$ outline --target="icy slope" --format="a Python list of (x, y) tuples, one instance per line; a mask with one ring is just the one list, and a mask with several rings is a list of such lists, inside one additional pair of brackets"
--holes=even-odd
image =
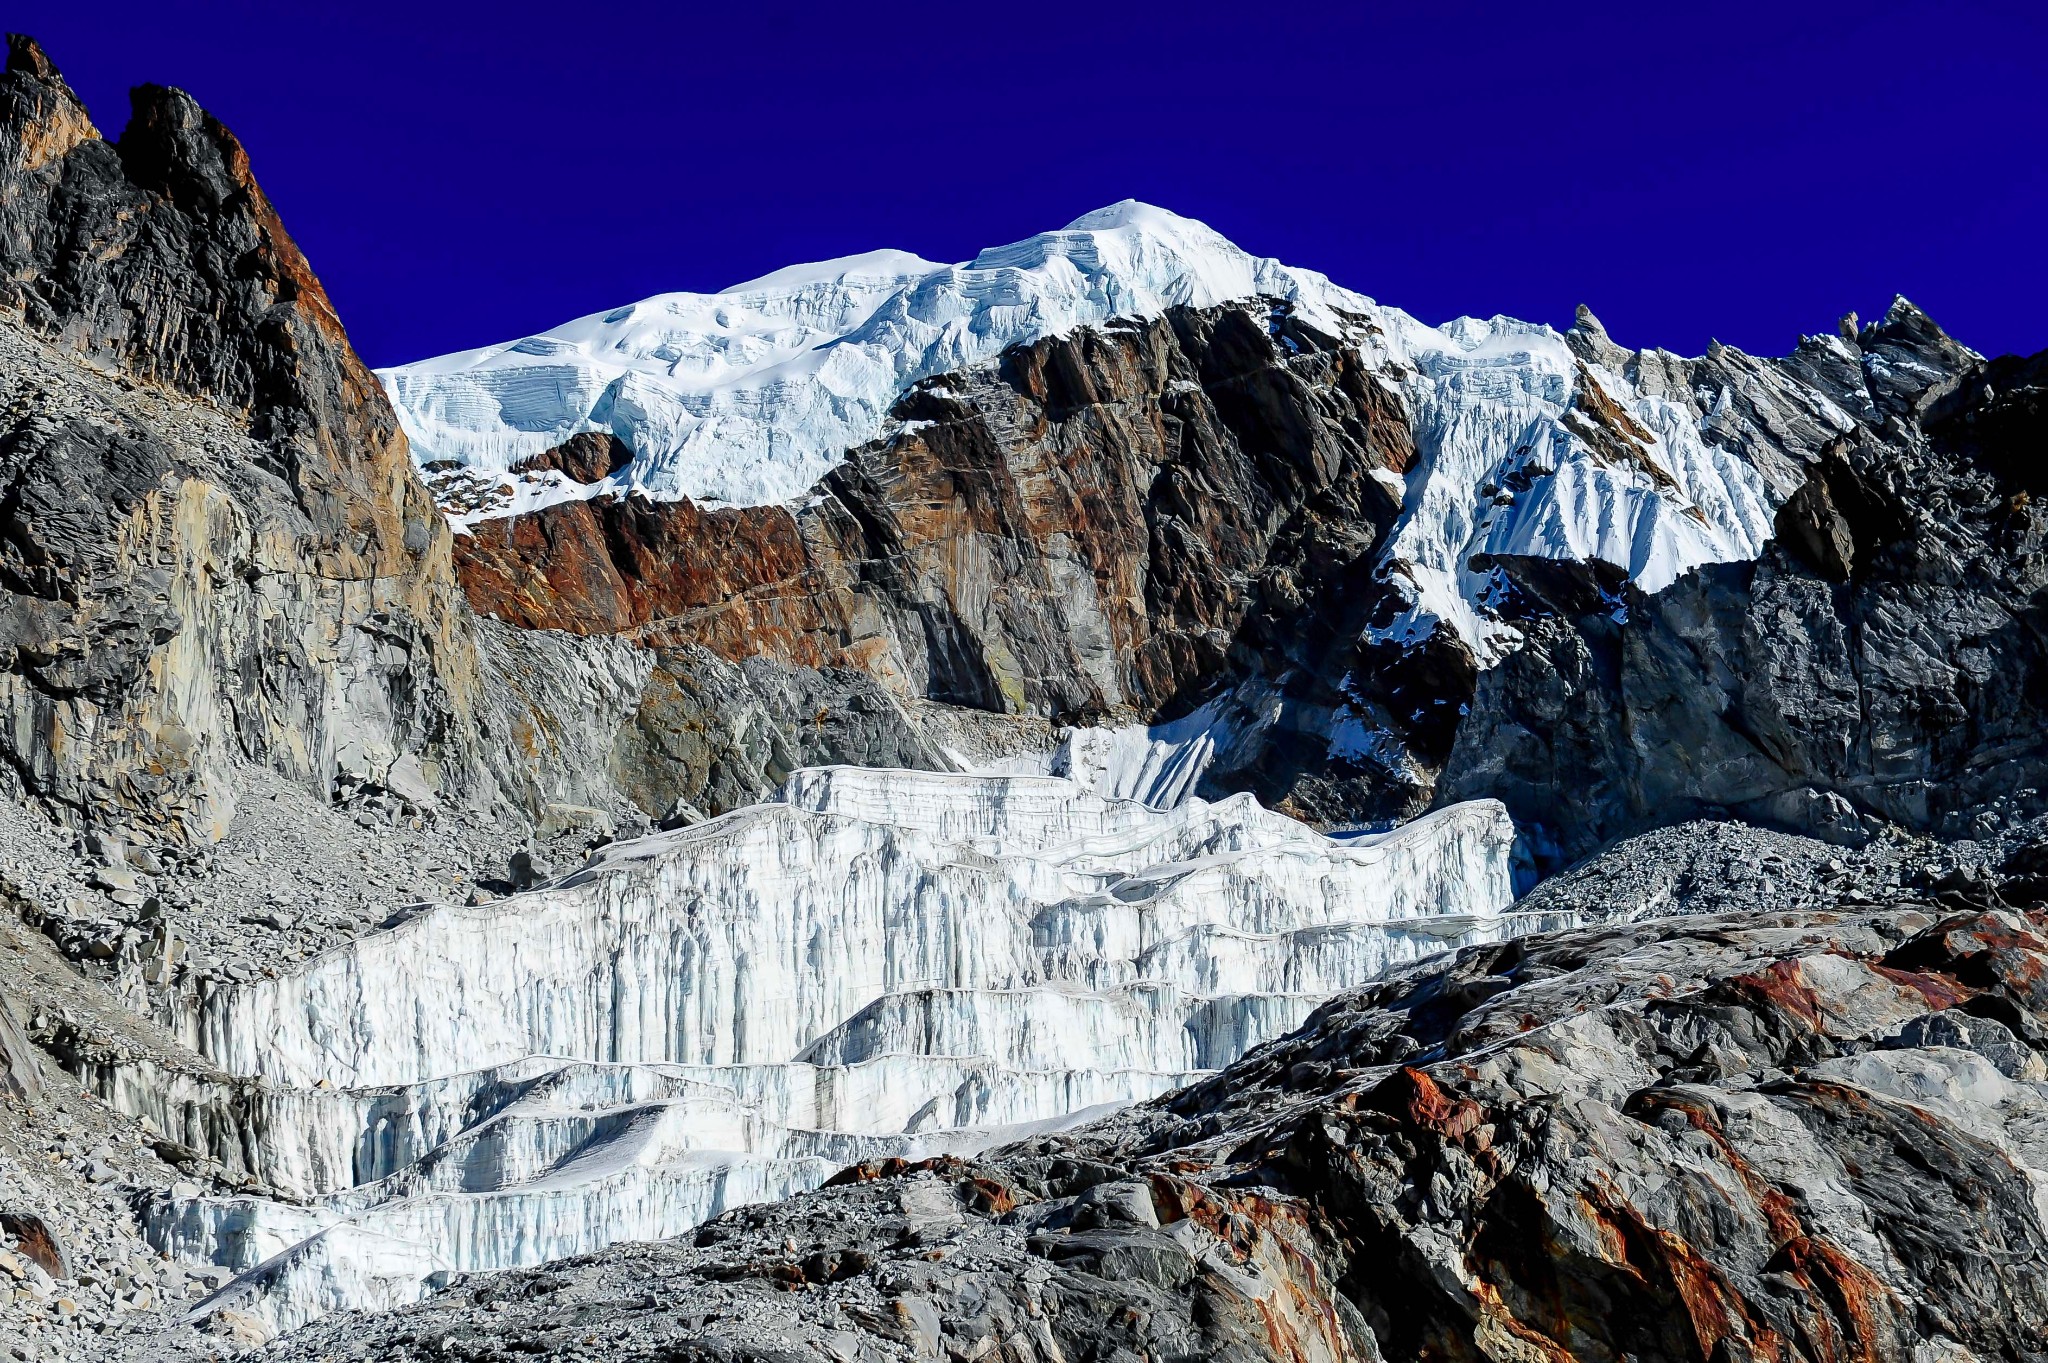
[[(1392, 309), (1381, 309), (1386, 351), (1409, 409), (1419, 459), (1404, 481), (1402, 517), (1381, 553), (1380, 573), (1405, 585), (1409, 608), (1386, 633), (1402, 643), (1423, 636), (1441, 619), (1473, 646), (1486, 664), (1516, 635), (1488, 609), (1503, 585), (1494, 572), (1472, 566), (1476, 555), (1515, 555), (1577, 561), (1600, 560), (1623, 570), (1646, 592), (1659, 591), (1694, 566), (1754, 558), (1771, 535), (1773, 513), (1791, 487), (1773, 489), (1746, 449), (1710, 441), (1692, 412), (1669, 398), (1645, 393), (1611, 370), (1581, 361), (1552, 328), (1497, 317), (1485, 322), (1464, 318), (1433, 330)], [(1852, 423), (1817, 394), (1800, 394), (1829, 423), (1846, 430)]]
[[(210, 994), (186, 1023), (202, 1050), (229, 1071), (268, 1080), (239, 1139), (266, 1181), (296, 1198), (196, 1197), (159, 1204), (149, 1218), (156, 1244), (241, 1273), (222, 1298), (284, 1327), (332, 1309), (414, 1300), (439, 1274), (537, 1262), (627, 1239), (674, 1235), (729, 1206), (811, 1187), (851, 1160), (965, 1148), (1171, 1089), (1294, 1027), (1327, 995), (1450, 944), (1497, 939), (1532, 926), (1509, 912), (1511, 824), (1490, 801), (1452, 807), (1380, 836), (1332, 841), (1241, 796), (1162, 809), (1097, 795), (1066, 779), (831, 768), (794, 774), (782, 799), (690, 828), (604, 848), (585, 869), (550, 887), (480, 907), (439, 906), (313, 961), (298, 974)], [(112, 1085), (116, 1098), (197, 1141), (192, 1117), (139, 1083)]]
[[(536, 336), (380, 372), (416, 453), (459, 526), (577, 498), (634, 491), (649, 497), (749, 505), (796, 501), (854, 445), (890, 434), (889, 408), (912, 384), (993, 360), (1008, 347), (1083, 326), (1256, 297), (1281, 301), (1312, 326), (1351, 345), (1407, 405), (1419, 459), (1400, 482), (1403, 522), (1382, 556), (1382, 572), (1403, 581), (1411, 608), (1389, 631), (1395, 639), (1418, 637), (1442, 619), (1489, 658), (1508, 635), (1486, 608), (1499, 583), (1469, 565), (1475, 553), (1606, 560), (1653, 592), (1696, 564), (1754, 557), (1788, 488), (1773, 489), (1723, 421), (1715, 439), (1688, 407), (1575, 358), (1554, 329), (1497, 317), (1432, 327), (1309, 272), (1251, 255), (1199, 222), (1129, 200), (955, 266), (888, 251), (793, 268), (716, 294), (669, 294), (575, 321)], [(624, 468), (591, 484), (515, 467), (581, 431), (613, 432), (636, 453)], [(1847, 429), (1847, 415), (1820, 409), (1823, 423)], [(1801, 406), (1828, 409), (1826, 399), (1801, 394)]]

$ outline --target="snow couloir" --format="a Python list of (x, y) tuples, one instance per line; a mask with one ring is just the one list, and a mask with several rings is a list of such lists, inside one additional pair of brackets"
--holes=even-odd
[[(1493, 801), (1448, 807), (1387, 834), (1332, 840), (1241, 796), (1162, 808), (1106, 797), (1062, 777), (831, 769), (797, 772), (780, 798), (694, 827), (603, 847), (585, 868), (549, 887), (481, 906), (433, 906), (285, 976), (212, 992), (182, 1026), (208, 1058), (252, 1084), (241, 1141), (259, 1178), (293, 1197), (175, 1197), (148, 1211), (148, 1233), (164, 1251), (229, 1267), (240, 1276), (202, 1310), (234, 1305), (284, 1329), (331, 1310), (415, 1301), (451, 1273), (535, 1263), (625, 1240), (673, 1236), (733, 1205), (805, 1190), (855, 1160), (976, 1148), (1167, 1091), (1292, 1029), (1324, 998), (1418, 956), (1548, 925), (1512, 913), (1511, 823)], [(175, 1134), (191, 1119), (163, 1088), (113, 1079), (101, 1085)]]

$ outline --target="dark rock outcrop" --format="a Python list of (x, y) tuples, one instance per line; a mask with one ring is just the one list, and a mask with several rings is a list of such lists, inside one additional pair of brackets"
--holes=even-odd
[(482, 621), (487, 727), (499, 739), (491, 754), (501, 785), (522, 807), (536, 811), (543, 833), (571, 823), (610, 822), (617, 814), (683, 824), (766, 799), (798, 767), (836, 764), (941, 769), (949, 764), (935, 746), (933, 726), (912, 716), (868, 674), (849, 668), (814, 669), (757, 656), (733, 663), (698, 645), (643, 647), (607, 637), (524, 630), (488, 620)]
[(70, 1278), (70, 1266), (62, 1244), (57, 1235), (42, 1218), (30, 1212), (15, 1210), (0, 1211), (0, 1228), (13, 1240), (16, 1252), (55, 1279)]
[(1884, 419), (1828, 447), (1778, 514), (1778, 539), (1756, 563), (1706, 567), (1651, 598), (1623, 588), (1625, 612), (1551, 593), (1549, 612), (1530, 615), (1525, 645), (1479, 681), (1472, 708), (1438, 788), (1439, 800), (1497, 795), (1565, 861), (1636, 829), (1714, 808), (1853, 842), (1877, 821), (1968, 836), (1988, 803), (2009, 797), (2030, 808), (2048, 784), (2048, 567), (2042, 553), (2047, 524), (2029, 492), (2048, 433), (2041, 411), (2043, 360), (1962, 361), (1930, 340), (1926, 319), (1903, 307), (1862, 333), (1863, 391)]
[(615, 436), (607, 433), (583, 432), (572, 436), (561, 444), (517, 464), (512, 471), (519, 473), (558, 472), (571, 481), (586, 485), (595, 484), (626, 467), (632, 458), (631, 451)]
[(0, 756), (12, 782), (71, 820), (149, 821), (174, 841), (210, 842), (233, 816), (232, 764), (255, 759), (322, 790), (341, 777), (377, 782), (403, 762), (449, 792), (478, 793), (482, 776), (472, 718), (477, 660), (450, 564), (450, 533), (418, 477), (382, 389), (348, 345), (329, 300), (254, 179), (236, 138), (179, 90), (142, 86), (120, 141), (103, 141), (52, 63), (29, 39), (14, 37), (0, 85), (0, 314), (8, 405), (0, 426)]

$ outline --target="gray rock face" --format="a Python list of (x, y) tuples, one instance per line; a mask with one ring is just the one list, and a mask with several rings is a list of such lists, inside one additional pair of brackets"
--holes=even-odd
[(847, 668), (814, 669), (787, 665), (763, 656), (730, 663), (700, 646), (659, 651), (648, 685), (630, 722), (618, 731), (609, 757), (612, 780), (640, 807), (667, 819), (720, 813), (760, 799), (798, 767), (836, 764), (942, 770), (952, 766), (919, 724), (869, 675)]
[(32, 1048), (12, 999), (0, 998), (0, 1093), (10, 1094), (26, 1103), (37, 1101), (42, 1095), (42, 1081), (36, 1053)]
[(1624, 618), (1553, 599), (1553, 610), (1530, 612), (1527, 645), (1482, 678), (1437, 791), (1443, 801), (1493, 794), (1550, 836), (1549, 854), (1564, 862), (1637, 827), (1718, 808), (1841, 842), (1858, 842), (1883, 821), (1966, 836), (1991, 802), (2009, 799), (2031, 809), (2048, 777), (2041, 702), (2048, 666), (2043, 650), (2044, 520), (2028, 484), (2039, 476), (2020, 452), (2041, 442), (2041, 360), (1984, 364), (1959, 355), (1920, 314), (1903, 305), (1859, 335), (1860, 389), (1843, 379), (1836, 397), (1879, 414), (1880, 422), (1826, 448), (1778, 519), (1779, 541), (1756, 563), (1706, 567), (1652, 598), (1629, 593)]
[(961, 1159), (855, 1167), (822, 1192), (726, 1215), (686, 1243), (621, 1247), (575, 1262), (457, 1282), (430, 1302), (383, 1318), (328, 1318), (274, 1345), (278, 1358), (880, 1359), (901, 1357), (1584, 1360), (2033, 1358), (2048, 1318), (2048, 1231), (2034, 1188), (2048, 1170), (2041, 1046), (2048, 1043), (2048, 914), (1994, 906), (1904, 904), (1637, 922), (1563, 932), (1460, 953), (1332, 1001), (1298, 1032), (1253, 1053), (1216, 1079), (1079, 1131)]
[(253, 179), (235, 138), (179, 91), (143, 86), (120, 142), (104, 142), (49, 60), (27, 39), (14, 39), (0, 86), (0, 353), (7, 414), (0, 421), (0, 753), (6, 777), (75, 822), (146, 821), (179, 844), (217, 840), (233, 815), (233, 762), (252, 758), (324, 792), (339, 778), (378, 782), (403, 758), (449, 792), (485, 793), (472, 723), (476, 661), (450, 565), (449, 532), (416, 476), (380, 388), (349, 347), (324, 293)]
[(501, 786), (546, 824), (576, 810), (602, 811), (612, 821), (646, 819), (690, 822), (762, 800), (798, 767), (837, 764), (928, 769), (950, 768), (926, 715), (912, 716), (867, 673), (848, 668), (814, 669), (760, 656), (733, 663), (698, 645), (651, 649), (609, 636), (521, 629), (484, 617), (478, 622), (488, 683), (484, 705), (489, 754)]

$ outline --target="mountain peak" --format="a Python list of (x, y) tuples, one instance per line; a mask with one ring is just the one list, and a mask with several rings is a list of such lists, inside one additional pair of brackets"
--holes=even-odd
[(8, 52), (5, 67), (6, 72), (29, 74), (40, 80), (53, 81), (61, 79), (61, 72), (31, 35), (10, 32), (7, 36)]
[(1066, 226), (1065, 231), (1100, 231), (1132, 226), (1177, 228), (1191, 226), (1208, 230), (1206, 225), (1163, 208), (1134, 199), (1128, 198), (1081, 215)]
[[(1331, 307), (1356, 315), (1374, 306), (1316, 275), (1252, 256), (1200, 222), (1134, 199), (1083, 214), (1067, 227), (983, 250), (964, 264), (938, 264), (908, 252), (884, 250), (789, 267), (712, 294), (673, 293), (575, 320), (534, 336), (382, 371), (420, 462), (462, 466), (495, 488), (488, 514), (518, 514), (560, 501), (634, 489), (654, 499), (760, 505), (796, 499), (853, 447), (879, 435), (897, 398), (920, 380), (993, 359), (1008, 347), (1117, 318), (1149, 317), (1181, 304), (1202, 307), (1258, 297), (1290, 298), (1332, 335), (1343, 327)], [(604, 430), (629, 444), (637, 456), (630, 468), (590, 486), (514, 477), (512, 469), (586, 430)]]

